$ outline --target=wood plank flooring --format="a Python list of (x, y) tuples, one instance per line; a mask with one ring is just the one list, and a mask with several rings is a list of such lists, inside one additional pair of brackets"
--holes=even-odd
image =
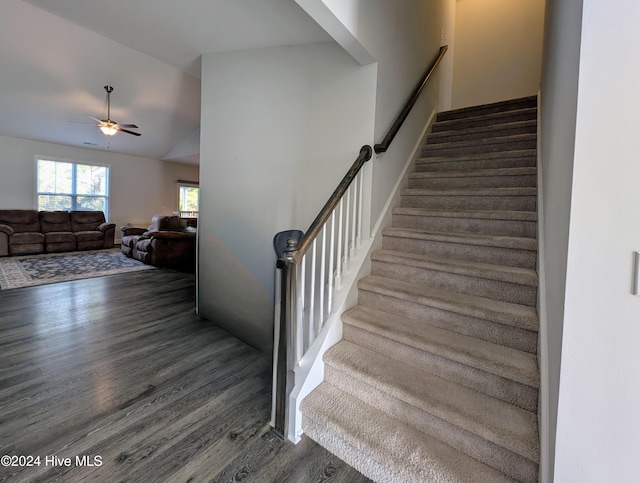
[(194, 314), (194, 275), (170, 271), (155, 270), (20, 289), (0, 291), (0, 455), (41, 457), (38, 466), (0, 466), (0, 481), (25, 482), (79, 481), (176, 482), (364, 482), (370, 480), (305, 437), (297, 446), (279, 439), (270, 431), (271, 359)]

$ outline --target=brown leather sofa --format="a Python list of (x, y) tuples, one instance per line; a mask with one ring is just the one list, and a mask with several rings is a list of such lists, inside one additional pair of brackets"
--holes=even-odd
[(70, 211), (0, 210), (0, 256), (59, 252), (81, 250), (112, 248), (114, 246), (115, 224), (106, 222), (104, 213), (100, 211)]
[(196, 228), (187, 225), (186, 221), (177, 216), (159, 215), (154, 215), (151, 224), (147, 229), (132, 227), (121, 227), (122, 238), (121, 243), (121, 251), (127, 256), (157, 267), (175, 268), (181, 270), (193, 271), (195, 264), (195, 250)]

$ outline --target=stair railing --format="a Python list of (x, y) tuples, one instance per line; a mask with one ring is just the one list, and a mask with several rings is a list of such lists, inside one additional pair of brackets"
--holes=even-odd
[(294, 238), (288, 239), (285, 256), (279, 259), (277, 267), (281, 270), (280, 285), (281, 296), (280, 319), (277, 337), (278, 359), (275, 377), (275, 429), (283, 435), (288, 434), (287, 408), (286, 396), (291, 393), (294, 381), (294, 368), (317, 337), (333, 308), (333, 292), (341, 286), (342, 275), (347, 269), (361, 244), (363, 224), (363, 166), (372, 156), (372, 146), (364, 145), (357, 158), (299, 242)]
[(389, 130), (382, 142), (374, 145), (375, 154), (385, 153), (393, 140), (412, 109), (417, 101), (421, 93), (439, 64), (448, 49), (448, 46), (441, 46), (438, 53), (423, 75), (420, 81), (415, 87), (406, 103)]
[(274, 354), (274, 392), (271, 424), (277, 432), (291, 440), (297, 440), (295, 417), (290, 412), (290, 399), (295, 383), (295, 371), (303, 358), (320, 333), (332, 312), (334, 291), (340, 289), (343, 275), (355, 257), (362, 241), (363, 217), (363, 166), (372, 156), (373, 152), (382, 153), (386, 151), (415, 104), (419, 96), (446, 52), (448, 47), (443, 45), (411, 94), (383, 141), (372, 149), (369, 145), (363, 146), (356, 160), (301, 239), (289, 238), (283, 256), (279, 256), (277, 263), (278, 270), (276, 291), (280, 293), (279, 302), (276, 306)]

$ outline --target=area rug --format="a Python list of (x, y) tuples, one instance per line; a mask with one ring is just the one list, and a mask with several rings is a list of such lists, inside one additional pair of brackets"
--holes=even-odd
[(119, 248), (66, 253), (32, 255), (0, 258), (0, 289), (4, 290), (8, 289), (31, 286), (110, 275), (156, 268), (134, 259), (129, 258), (122, 254)]

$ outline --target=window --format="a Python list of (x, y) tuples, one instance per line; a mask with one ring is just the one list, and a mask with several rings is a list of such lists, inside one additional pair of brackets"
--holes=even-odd
[(58, 210), (67, 211), (75, 210), (98, 211), (103, 211), (108, 220), (108, 193), (109, 171), (108, 167), (42, 159), (37, 159), (37, 202), (38, 210), (54, 211)]
[(181, 217), (197, 217), (199, 209), (199, 189), (198, 185), (194, 183), (178, 185), (179, 191), (179, 211)]

